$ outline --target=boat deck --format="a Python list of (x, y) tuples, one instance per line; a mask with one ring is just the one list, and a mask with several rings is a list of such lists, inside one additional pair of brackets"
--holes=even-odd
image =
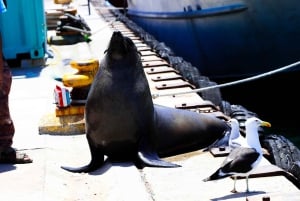
[[(0, 165), (0, 179), (2, 184), (0, 190), (0, 199), (12, 201), (39, 201), (43, 200), (56, 201), (92, 201), (97, 200), (114, 201), (118, 200), (127, 201), (137, 200), (142, 201), (173, 201), (228, 200), (270, 200), (274, 201), (289, 200), (299, 200), (300, 192), (298, 188), (284, 176), (283, 171), (264, 159), (253, 178), (250, 178), (249, 183), (251, 193), (245, 193), (246, 183), (244, 179), (237, 180), (237, 190), (241, 192), (233, 194), (229, 191), (233, 188), (233, 181), (230, 177), (214, 182), (203, 182), (202, 180), (216, 170), (225, 157), (214, 157), (211, 153), (200, 150), (164, 159), (183, 166), (179, 168), (146, 168), (139, 170), (131, 163), (106, 163), (104, 167), (91, 173), (81, 174), (76, 174), (64, 171), (59, 167), (63, 165), (76, 166), (86, 165), (90, 159), (90, 154), (86, 139), (84, 134), (80, 135), (49, 134), (40, 132), (45, 122), (40, 122), (44, 116), (54, 114), (56, 106), (53, 99), (53, 90), (57, 83), (53, 78), (71, 71), (71, 69), (63, 67), (63, 62), (68, 59), (81, 59), (87, 57), (101, 58), (103, 55), (113, 31), (117, 29), (130, 36), (135, 37), (126, 26), (119, 21), (115, 21), (115, 17), (105, 9), (101, 9), (93, 0), (91, 6), (91, 12), (89, 16), (86, 1), (76, 0), (77, 8), (79, 13), (86, 21), (94, 33), (91, 37), (92, 41), (88, 44), (84, 43), (62, 46), (51, 46), (55, 56), (47, 62), (48, 66), (31, 68), (13, 68), (13, 82), (10, 96), (11, 114), (15, 124), (16, 130), (14, 141), (14, 147), (27, 152), (34, 160), (32, 164), (8, 165)], [(192, 86), (185, 81), (174, 69), (170, 70), (168, 64), (148, 48), (139, 38), (135, 38), (136, 44), (140, 49), (147, 76), (153, 93), (166, 93), (190, 90)], [(183, 107), (187, 105), (206, 105), (201, 109), (217, 115), (221, 115), (214, 107), (210, 105), (197, 94), (192, 93), (179, 96), (165, 96), (154, 99), (154, 103), (175, 107)], [(44, 0), (46, 9), (52, 9), (53, 3), (49, 0)], [(167, 68), (166, 72), (158, 72)]]

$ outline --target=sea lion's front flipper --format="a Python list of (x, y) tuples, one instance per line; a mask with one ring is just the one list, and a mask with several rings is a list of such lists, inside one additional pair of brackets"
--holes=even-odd
[(73, 167), (61, 166), (62, 169), (72, 172), (77, 173), (86, 173), (91, 172), (97, 169), (103, 165), (104, 163), (104, 155), (103, 148), (99, 148), (95, 147), (88, 139), (91, 155), (91, 160), (89, 164), (85, 166), (75, 168)]
[(74, 168), (76, 167), (61, 166), (61, 168), (70, 172), (77, 173), (87, 173), (97, 169), (96, 167), (91, 165), (92, 164), (90, 164), (85, 166)]
[(147, 166), (154, 167), (164, 167), (168, 168), (175, 167), (181, 167), (181, 166), (176, 164), (165, 161), (159, 158), (159, 157), (156, 152), (153, 148), (151, 144), (149, 142), (151, 141), (147, 141), (146, 137), (142, 137), (140, 141), (138, 153), (138, 157), (143, 164)]
[(62, 169), (72, 172), (77, 173), (86, 173), (91, 172), (97, 169), (104, 164), (104, 154), (101, 160), (100, 156), (97, 156), (97, 158), (93, 158), (89, 164), (85, 166), (79, 167), (73, 167), (61, 166)]

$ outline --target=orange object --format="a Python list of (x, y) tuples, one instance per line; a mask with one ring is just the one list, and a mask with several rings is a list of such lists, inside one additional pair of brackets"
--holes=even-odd
[(60, 108), (56, 108), (56, 111), (55, 112), (57, 117), (60, 116), (76, 115), (83, 115), (84, 113), (85, 106), (68, 106), (70, 107)]
[(62, 77), (62, 81), (65, 87), (82, 87), (87, 86), (91, 84), (98, 70), (99, 66), (99, 61), (95, 59), (88, 59), (90, 60), (75, 61), (71, 61), (70, 64), (71, 67), (76, 69), (79, 71), (75, 74), (66, 74)]
[(71, 0), (54, 0), (54, 3), (57, 4), (69, 4), (73, 1)]

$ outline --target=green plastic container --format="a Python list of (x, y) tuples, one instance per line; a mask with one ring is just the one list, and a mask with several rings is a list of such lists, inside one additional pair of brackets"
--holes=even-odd
[(44, 8), (44, 0), (7, 0), (7, 12), (0, 14), (0, 28), (2, 36), (3, 44), (3, 54), (6, 59), (39, 59), (45, 57), (46, 49), (46, 39), (47, 29), (45, 13)]

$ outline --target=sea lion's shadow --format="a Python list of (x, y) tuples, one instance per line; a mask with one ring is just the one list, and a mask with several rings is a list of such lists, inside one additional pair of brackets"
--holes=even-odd
[(113, 162), (108, 159), (106, 159), (103, 164), (100, 168), (94, 171), (88, 173), (88, 174), (96, 176), (97, 175), (101, 175), (103, 174), (113, 167), (113, 166), (124, 167), (134, 166), (134, 164), (127, 162)]
[(226, 200), (228, 200), (238, 198), (243, 198), (243, 197), (247, 198), (249, 196), (257, 195), (262, 194), (266, 194), (266, 192), (262, 191), (253, 191), (248, 193), (244, 192), (240, 192), (232, 194), (227, 195), (220, 197), (211, 199), (211, 201)]
[(0, 169), (0, 173), (6, 172), (14, 170), (18, 169), (15, 167), (17, 166), (15, 166), (11, 164), (1, 164)]

